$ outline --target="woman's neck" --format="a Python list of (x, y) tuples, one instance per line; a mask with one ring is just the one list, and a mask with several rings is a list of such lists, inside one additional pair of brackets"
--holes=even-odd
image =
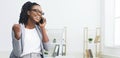
[(35, 23), (30, 19), (28, 19), (28, 21), (26, 25), (25, 24), (25, 28), (30, 29), (36, 28), (35, 27)]

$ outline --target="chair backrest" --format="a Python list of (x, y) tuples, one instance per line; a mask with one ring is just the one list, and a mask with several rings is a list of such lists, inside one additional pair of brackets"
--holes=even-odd
[(58, 28), (60, 29), (56, 28), (57, 29), (53, 28), (55, 29), (50, 28), (52, 29), (47, 29), (47, 33), (50, 41), (50, 43), (59, 43), (57, 44), (61, 43), (66, 42), (66, 28)]
[[(66, 27), (62, 27), (64, 28), (48, 28), (47, 31), (48, 37), (50, 41), (51, 47), (49, 48), (51, 48), (49, 52), (51, 55), (49, 56), (53, 56), (53, 57), (61, 55), (61, 56), (66, 55), (66, 31)], [(58, 49), (59, 52), (56, 52), (56, 46), (59, 46)], [(65, 51), (64, 53), (61, 52)], [(63, 47), (64, 45), (65, 47), (65, 48)]]

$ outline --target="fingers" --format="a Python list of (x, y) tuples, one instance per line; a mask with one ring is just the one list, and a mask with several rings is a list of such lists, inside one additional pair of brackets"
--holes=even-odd
[(46, 18), (44, 18), (43, 22), (47, 23), (46, 22)]

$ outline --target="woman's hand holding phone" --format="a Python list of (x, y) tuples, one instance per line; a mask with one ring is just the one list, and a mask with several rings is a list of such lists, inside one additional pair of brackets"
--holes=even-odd
[(42, 17), (41, 18), (41, 19), (39, 23), (39, 26), (42, 28), (44, 28), (46, 24), (46, 18)]

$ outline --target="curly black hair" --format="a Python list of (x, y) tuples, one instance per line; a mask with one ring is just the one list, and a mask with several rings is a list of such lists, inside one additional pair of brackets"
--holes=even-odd
[(39, 5), (40, 7), (40, 5), (34, 2), (33, 3), (29, 1), (25, 3), (22, 7), (19, 19), (19, 24), (22, 23), (23, 24), (27, 24), (28, 18), (27, 10), (28, 11), (30, 11), (34, 5)]

